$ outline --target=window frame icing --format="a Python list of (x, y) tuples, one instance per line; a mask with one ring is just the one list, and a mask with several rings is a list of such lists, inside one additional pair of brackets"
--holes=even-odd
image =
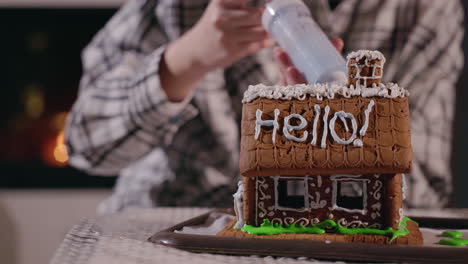
[[(309, 199), (308, 200), (309, 192), (309, 188), (308, 184), (309, 180), (309, 176), (308, 175), (306, 176), (273, 176), (274, 184), (274, 210), (286, 211), (305, 212), (309, 212), (311, 211)], [(279, 193), (278, 189), (279, 185), (279, 180), (287, 180), (285, 181), (294, 180), (299, 180), (303, 182), (304, 186), (304, 207), (300, 208), (296, 208), (286, 207), (279, 205)]]
[[(366, 189), (365, 185), (367, 184), (363, 181), (351, 181), (343, 180), (341, 181), (337, 181), (337, 195), (336, 202), (337, 206), (350, 209), (358, 209), (363, 210), (364, 208), (364, 190)], [(355, 196), (351, 196), (343, 195), (342, 190), (343, 192), (343, 187), (347, 184), (351, 184), (351, 186), (350, 187), (358, 185), (360, 189), (360, 195), (358, 192)], [(351, 198), (359, 199), (359, 203), (358, 208), (350, 208), (343, 205), (342, 202), (345, 202), (345, 200)]]
[[(367, 203), (368, 197), (368, 191), (367, 185), (370, 180), (363, 178), (359, 178), (363, 175), (346, 175), (342, 174), (340, 175), (335, 175), (331, 176), (332, 184), (332, 192), (331, 207), (329, 207), (329, 211), (344, 211), (350, 213), (359, 213), (363, 215), (366, 215), (368, 211), (367, 209), (368, 201)], [(363, 186), (362, 193), (363, 191), (363, 204), (362, 209), (351, 209), (343, 207), (337, 205), (338, 189), (338, 182), (362, 182)]]

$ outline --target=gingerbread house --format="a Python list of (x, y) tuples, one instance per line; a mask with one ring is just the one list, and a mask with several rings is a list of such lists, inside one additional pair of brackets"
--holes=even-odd
[[(406, 220), (403, 216), (402, 204), (403, 198), (403, 174), (411, 170), (412, 155), (408, 99), (408, 91), (394, 83), (381, 84), (385, 58), (380, 52), (363, 50), (349, 54), (347, 63), (349, 80), (347, 85), (331, 83), (307, 85), (281, 86), (266, 86), (261, 84), (249, 87), (244, 96), (243, 104), (240, 168), (242, 176), (238, 191), (234, 196), (237, 219), (233, 226), (229, 226), (220, 234), (231, 236), (266, 236), (265, 225), (282, 230), (272, 234), (268, 237), (290, 238), (321, 239), (319, 233), (332, 234), (337, 240), (356, 241), (356, 236), (367, 237), (367, 242), (418, 244), (422, 243), (417, 225), (410, 223), (415, 239), (409, 239)], [(317, 232), (310, 232), (310, 227), (323, 226), (323, 222), (327, 224)], [(312, 233), (307, 236), (300, 233)]]

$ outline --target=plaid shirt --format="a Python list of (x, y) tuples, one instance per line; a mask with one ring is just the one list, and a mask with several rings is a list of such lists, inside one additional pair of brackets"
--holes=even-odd
[[(208, 4), (209, 0), (136, 0), (127, 2), (121, 9), (95, 37), (82, 54), (84, 73), (81, 81), (79, 95), (67, 121), (67, 143), (72, 165), (93, 174), (119, 176), (113, 195), (100, 206), (100, 212), (114, 212), (128, 207), (173, 206), (230, 206), (239, 176), (238, 164), (239, 152), (239, 127), (241, 116), (241, 99), (248, 85), (260, 83), (273, 84), (277, 82), (278, 73), (269, 49), (240, 60), (230, 67), (210, 72), (191, 96), (181, 103), (170, 103), (161, 87), (158, 72), (159, 61), (168, 43), (178, 38), (195, 24)], [(344, 0), (332, 11), (327, 0), (305, 0), (315, 19), (329, 36), (340, 36), (345, 42), (344, 54), (357, 49), (373, 49), (382, 51), (386, 57), (384, 80), (396, 82), (411, 91), (410, 102), (414, 155), (414, 171), (407, 178), (406, 204), (413, 207), (446, 205), (451, 194), (451, 173), (450, 164), (452, 125), (454, 113), (455, 86), (463, 65), (463, 56), (461, 51), (463, 10), (458, 0), (439, 1), (425, 0)]]

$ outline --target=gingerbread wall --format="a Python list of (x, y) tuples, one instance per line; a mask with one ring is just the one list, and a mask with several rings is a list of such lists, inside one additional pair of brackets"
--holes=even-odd
[[(319, 100), (315, 98), (309, 97), (304, 100), (275, 100), (260, 98), (249, 103), (245, 103), (243, 108), (240, 168), (242, 175), (249, 176), (295, 175), (358, 174), (385, 173), (389, 174), (410, 172), (411, 167), (412, 153), (410, 131), (408, 97), (386, 98), (380, 97), (366, 98), (360, 97), (327, 99)], [(362, 128), (365, 122), (365, 110), (369, 108), (371, 100), (375, 103), (369, 114), (368, 127), (364, 136), (357, 135), (356, 140), (362, 140), (363, 146), (357, 146), (353, 143), (345, 145), (338, 143), (332, 136), (330, 132), (330, 122), (336, 111), (342, 111), (352, 114), (356, 121), (358, 131)], [(284, 118), (291, 114), (298, 114), (306, 119), (308, 125), (303, 129), (289, 132), (292, 136), (300, 137), (304, 135), (304, 131), (309, 132), (305, 142), (296, 142), (286, 138), (283, 132)], [(279, 110), (278, 122), (279, 128), (276, 132), (275, 142), (273, 143), (273, 127), (260, 126), (259, 137), (255, 140), (256, 118), (257, 109), (262, 111), (261, 120), (273, 120), (275, 108)], [(348, 133), (342, 121), (338, 118), (335, 123), (335, 130), (338, 137), (349, 140), (353, 131), (350, 120), (346, 121), (349, 128)], [(321, 110), (316, 128), (316, 145), (312, 144), (315, 117), (317, 113), (314, 108), (317, 104)], [(325, 147), (321, 146), (324, 131), (328, 131), (325, 140)], [(324, 122), (325, 109), (329, 107), (328, 116)], [(298, 124), (298, 119), (291, 119), (291, 124)]]
[[(307, 198), (307, 208), (301, 211), (287, 210), (279, 208), (276, 200), (275, 183), (275, 177), (268, 177), (244, 178), (244, 184), (245, 188), (244, 197), (244, 218), (247, 224), (258, 225), (262, 223), (263, 219), (267, 219), (274, 223), (287, 224), (293, 223), (303, 225), (311, 225), (316, 224), (327, 219), (331, 219), (343, 226), (352, 227), (372, 227), (377, 228), (396, 227), (401, 216), (402, 199), (401, 186), (401, 175), (365, 175), (361, 177), (357, 177), (343, 175), (339, 176), (307, 176), (308, 191)], [(333, 181), (344, 181), (362, 181), (366, 183), (365, 203), (366, 205), (361, 212), (352, 212), (339, 208), (333, 207)]]

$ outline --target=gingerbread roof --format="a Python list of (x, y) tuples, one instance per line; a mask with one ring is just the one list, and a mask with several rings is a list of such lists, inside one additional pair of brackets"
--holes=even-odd
[[(408, 173), (411, 167), (412, 153), (411, 146), (408, 101), (407, 97), (386, 98), (380, 97), (365, 98), (360, 97), (325, 99), (321, 100), (311, 97), (304, 100), (282, 100), (259, 98), (249, 103), (244, 104), (243, 112), (240, 168), (243, 176), (301, 175), (329, 174), (394, 173)], [(291, 138), (306, 138), (301, 143), (287, 138), (284, 133), (284, 119), (292, 114), (298, 114), (304, 118), (307, 123), (302, 129), (290, 131)], [(278, 109), (277, 121), (279, 125), (273, 142), (273, 127), (260, 127), (257, 138), (255, 134), (257, 109), (261, 111), (261, 120), (275, 120), (275, 109)], [(332, 135), (330, 124), (336, 113), (341, 111), (354, 115), (355, 129), (349, 117), (345, 119), (348, 127), (348, 132), (340, 117), (334, 120), (334, 131)], [(368, 126), (363, 137), (359, 133), (365, 125), (365, 113), (372, 101), (374, 102), (369, 113)], [(336, 141), (333, 134), (351, 143), (343, 144)], [(315, 117), (318, 116), (316, 124), (314, 130)], [(327, 121), (323, 122), (327, 111)], [(353, 136), (355, 131), (355, 138), (349, 141)]]
[[(412, 155), (408, 100), (408, 91), (395, 84), (381, 84), (382, 67), (384, 60), (372, 58), (362, 57), (350, 56), (356, 60), (351, 65), (348, 61), (348, 68), (353, 67), (356, 71), (350, 71), (350, 85), (324, 84), (286, 86), (269, 86), (261, 85), (251, 86), (244, 95), (243, 106), (240, 168), (242, 176), (307, 175), (353, 174), (384, 174), (405, 173), (411, 170)], [(375, 72), (374, 65), (380, 70)], [(372, 56), (379, 55), (374, 52)]]

